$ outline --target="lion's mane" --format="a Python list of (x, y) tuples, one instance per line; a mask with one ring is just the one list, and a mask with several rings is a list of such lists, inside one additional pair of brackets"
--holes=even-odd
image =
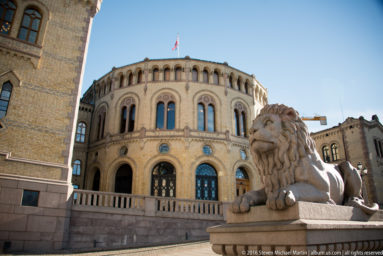
[(308, 133), (308, 129), (299, 116), (298, 112), (291, 108), (281, 104), (271, 104), (265, 106), (261, 111), (257, 118), (258, 118), (266, 114), (274, 114), (279, 116), (281, 120), (282, 131), (278, 139), (278, 146), (272, 153), (266, 153), (252, 152), (254, 160), (262, 180), (265, 186), (265, 190), (267, 194), (278, 193), (280, 188), (284, 188), (291, 184), (295, 183), (295, 177), (294, 170), (298, 165), (300, 159), (314, 153), (315, 151), (315, 143)]

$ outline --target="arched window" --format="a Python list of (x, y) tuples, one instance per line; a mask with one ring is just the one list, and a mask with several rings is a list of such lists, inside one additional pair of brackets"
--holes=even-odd
[(132, 85), (133, 83), (133, 75), (131, 72), (128, 77), (128, 86)]
[(127, 108), (128, 107), (124, 106), (121, 111), (121, 118), (120, 129), (120, 133), (124, 133), (126, 129), (127, 113)]
[(337, 144), (333, 143), (331, 146), (331, 148), (332, 160), (335, 161), (339, 160), (338, 148)]
[(246, 109), (243, 104), (238, 102), (238, 103), (235, 104), (234, 109), (234, 127), (235, 135), (238, 136), (247, 137), (247, 118)]
[(203, 70), (203, 82), (205, 83), (209, 83), (209, 74), (207, 70)]
[(239, 115), (238, 110), (235, 109), (234, 111), (234, 115), (235, 129), (235, 134), (236, 136), (240, 136), (240, 128)]
[(112, 90), (112, 83), (111, 79), (108, 83), (108, 92), (111, 92)]
[(84, 122), (80, 122), (77, 127), (76, 134), (76, 142), (84, 143), (85, 141), (86, 128), (86, 124)]
[(157, 105), (156, 118), (156, 128), (163, 129), (164, 127), (165, 113), (164, 108), (165, 110), (165, 104), (163, 102), (159, 102)]
[(181, 76), (182, 68), (181, 67), (177, 67), (175, 70), (175, 80), (180, 81), (181, 80)]
[(216, 170), (215, 171), (214, 167), (209, 164), (204, 163), (200, 165), (199, 165), (196, 170), (196, 199), (199, 200), (218, 200), (218, 182)]
[(12, 26), (14, 15), (16, 11), (16, 6), (13, 0), (1, 0), (0, 3), (0, 33), (3, 34), (9, 34), (10, 30)]
[(198, 82), (198, 70), (195, 68), (193, 68), (192, 71), (192, 81), (197, 82)]
[(105, 108), (102, 108), (98, 113), (98, 118), (97, 135), (97, 139), (101, 139), (104, 138), (104, 130), (105, 126), (106, 112)]
[(205, 131), (205, 109), (203, 104), (201, 103), (199, 103), (198, 106), (198, 118), (197, 116), (198, 120), (198, 130), (203, 131)]
[(246, 116), (245, 112), (241, 112), (240, 119), (240, 136), (245, 137), (247, 136), (246, 129), (247, 125), (246, 127)]
[(128, 131), (128, 132), (132, 132), (134, 130), (135, 118), (135, 112), (136, 108), (135, 105), (132, 105), (130, 108), (129, 116)]
[(137, 76), (137, 84), (142, 83), (143, 79), (142, 80), (143, 75), (141, 70), (139, 70)]
[(122, 88), (123, 87), (124, 77), (122, 74), (120, 77), (119, 86), (119, 88)]
[(219, 75), (217, 71), (214, 71), (213, 76), (213, 83), (217, 85), (219, 85)]
[(171, 130), (175, 128), (175, 103), (170, 101), (167, 107), (167, 129)]
[(100, 189), (100, 170), (98, 169), (97, 168), (93, 178), (92, 190), (95, 191), (99, 191)]
[(233, 88), (233, 78), (230, 74), (229, 79), (229, 87), (232, 88)]
[(240, 76), (237, 80), (237, 88), (240, 92), (241, 88), (241, 80)]
[(38, 36), (38, 35), (40, 28), (42, 17), (41, 13), (36, 9), (34, 8), (29, 8), (24, 11), (23, 17), (18, 36), (19, 39), (27, 41), (31, 43), (36, 43)]
[(6, 116), (10, 99), (12, 91), (13, 86), (12, 85), (9, 81), (6, 81), (2, 86), (0, 97), (0, 118), (2, 118), (5, 116)]
[(208, 107), (208, 112), (207, 121), (208, 131), (210, 132), (214, 132), (215, 130), (215, 110), (213, 105), (211, 104), (209, 104)]
[(121, 112), (120, 133), (130, 132), (134, 131), (135, 119), (135, 114), (136, 110), (135, 101), (132, 97), (128, 97), (123, 100), (123, 101), (121, 105)]
[(215, 102), (213, 98), (211, 96), (207, 95), (203, 95), (198, 99), (197, 114), (197, 120), (198, 130), (203, 131), (215, 132)]
[(172, 197), (176, 197), (176, 173), (175, 169), (173, 165), (167, 162), (160, 162), (154, 167), (152, 172), (152, 176), (151, 195), (153, 196)]
[(248, 94), (249, 94), (249, 88), (247, 80), (245, 83), (245, 93)]
[(322, 149), (323, 161), (328, 163), (329, 162), (331, 161), (329, 154), (329, 147), (326, 145), (322, 147)]
[(165, 81), (169, 81), (170, 79), (170, 69), (169, 68), (165, 68), (164, 71), (164, 79)]
[(154, 68), (153, 71), (153, 76), (152, 80), (154, 81), (158, 81), (159, 79), (159, 69), (158, 68)]
[(124, 165), (120, 166), (116, 173), (115, 178), (115, 192), (118, 193), (124, 193), (131, 194), (132, 192), (132, 169), (129, 164), (122, 164)]
[(81, 174), (81, 161), (79, 160), (75, 160), (73, 163), (73, 167), (72, 174), (78, 176), (82, 175)]
[(175, 129), (175, 108), (174, 97), (171, 95), (166, 94), (159, 96), (157, 100), (156, 115), (156, 128), (159, 129), (166, 129), (170, 130)]
[(244, 194), (249, 191), (249, 178), (244, 168), (240, 167), (236, 170), (236, 195), (239, 196)]

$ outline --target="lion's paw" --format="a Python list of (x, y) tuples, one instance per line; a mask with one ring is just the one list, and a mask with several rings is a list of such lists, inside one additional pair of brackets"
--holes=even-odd
[(231, 209), (233, 213), (241, 213), (248, 212), (250, 209), (250, 201), (248, 197), (244, 195), (236, 198), (235, 200), (231, 205)]
[(274, 194), (269, 196), (266, 202), (267, 207), (274, 210), (282, 210), (287, 208), (295, 204), (296, 203), (296, 199), (292, 191), (281, 189), (278, 194)]

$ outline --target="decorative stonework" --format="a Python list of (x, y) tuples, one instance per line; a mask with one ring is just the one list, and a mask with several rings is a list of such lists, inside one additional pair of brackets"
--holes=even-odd
[(128, 97), (124, 99), (121, 104), (120, 107), (127, 106), (127, 107), (131, 105), (136, 104), (135, 99), (131, 97)]
[(212, 104), (215, 105), (215, 101), (214, 98), (209, 95), (203, 95), (199, 97), (198, 101), (199, 103), (201, 102), (205, 104), (206, 105)]
[(175, 102), (175, 98), (172, 94), (166, 93), (164, 93), (157, 97), (157, 102), (161, 101), (165, 103), (165, 106), (168, 102), (172, 101)]

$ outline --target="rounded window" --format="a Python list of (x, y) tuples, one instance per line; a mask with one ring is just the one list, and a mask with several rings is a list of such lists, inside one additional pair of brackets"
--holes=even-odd
[(164, 154), (169, 152), (169, 145), (165, 143), (162, 143), (159, 147), (159, 152)]

